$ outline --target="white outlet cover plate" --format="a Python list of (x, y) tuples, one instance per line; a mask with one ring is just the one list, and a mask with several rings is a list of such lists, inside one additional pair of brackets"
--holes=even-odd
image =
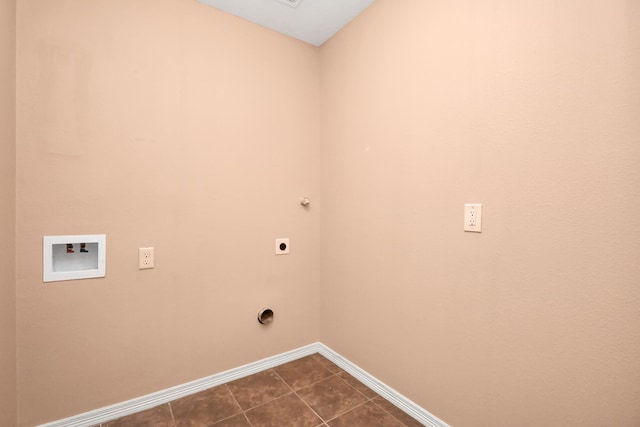
[(464, 231), (475, 232), (481, 233), (482, 229), (482, 204), (464, 204)]
[[(275, 239), (275, 254), (278, 255), (285, 255), (289, 254), (290, 247), (289, 238), (279, 238)], [(284, 248), (281, 247), (281, 245), (284, 245)]]
[(154, 268), (154, 247), (147, 247), (143, 248), (139, 248), (139, 270), (146, 269), (150, 269)]

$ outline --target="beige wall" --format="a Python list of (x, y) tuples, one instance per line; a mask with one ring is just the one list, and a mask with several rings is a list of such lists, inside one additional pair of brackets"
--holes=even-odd
[[(454, 426), (640, 426), (640, 228), (636, 217), (640, 207), (640, 7), (639, 1), (471, 1), (378, 0), (364, 14), (321, 48), (322, 144), (322, 341)], [(483, 203), (483, 234), (465, 234), (462, 230), (463, 203)]]
[[(28, 426), (69, 416), (180, 384), (318, 341), (319, 219), (316, 205), (306, 212), (298, 202), (303, 194), (316, 201), (319, 190), (319, 51), (315, 48), (192, 1), (119, 0), (107, 2), (24, 0), (18, 9), (17, 278), (19, 385), (19, 425)], [(42, 284), (42, 235), (107, 233), (107, 278)], [(137, 247), (155, 246), (156, 269), (144, 271), (137, 270)], [(275, 309), (276, 321), (268, 328), (260, 327), (255, 316), (264, 305)], [(289, 256), (274, 256), (274, 238), (290, 237), (292, 251)]]
[(15, 0), (1, 0), (0, 5), (0, 243), (0, 304), (0, 425), (5, 426), (15, 425), (16, 419), (16, 354), (15, 289), (15, 127), (15, 44), (16, 4)]
[[(599, 425), (633, 426), (640, 423), (640, 312), (640, 232), (634, 221), (640, 206), (640, 80), (640, 6), (630, 1), (403, 1), (379, 0), (320, 50), (190, 1), (53, 2), (24, 0), (18, 11), (17, 267), (19, 426), (29, 426), (126, 400), (307, 344), (319, 339), (454, 426)], [(79, 233), (107, 233), (107, 278), (42, 284), (41, 236)], [(1, 232), (13, 239), (13, 99), (7, 103), (1, 105), (3, 163)], [(12, 243), (2, 261), (2, 342), (12, 347), (13, 278)], [(462, 233), (462, 204), (484, 203), (484, 231), (480, 235)], [(2, 35), (0, 88), (13, 91), (11, 36)], [(137, 247), (156, 247), (156, 269), (137, 270)], [(268, 330), (257, 325), (255, 313), (267, 304), (276, 310), (276, 321)], [(13, 419), (12, 386), (2, 381), (2, 416)], [(292, 238), (292, 255), (276, 258), (272, 252), (275, 237)], [(2, 31), (11, 30), (14, 3), (4, 1), (0, 10)], [(11, 379), (15, 359), (4, 351), (0, 372)], [(310, 212), (297, 205), (302, 194), (313, 199)]]

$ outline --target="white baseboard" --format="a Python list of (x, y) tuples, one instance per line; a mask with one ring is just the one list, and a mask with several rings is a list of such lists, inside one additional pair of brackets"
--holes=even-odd
[(370, 374), (321, 343), (317, 343), (320, 348), (318, 352), (354, 377), (407, 414), (426, 426), (433, 427), (450, 427), (450, 426), (392, 388), (382, 382)]
[(74, 416), (44, 424), (38, 427), (89, 427), (148, 409), (217, 386), (248, 376), (315, 353), (319, 353), (330, 360), (406, 413), (426, 426), (433, 427), (449, 427), (449, 426), (410, 400), (400, 394), (323, 344), (318, 342), (290, 351), (210, 376), (161, 391), (113, 405)]

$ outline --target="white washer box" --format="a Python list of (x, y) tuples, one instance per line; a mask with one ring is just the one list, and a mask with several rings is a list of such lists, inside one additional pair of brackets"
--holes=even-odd
[(43, 281), (48, 282), (105, 277), (106, 271), (106, 234), (101, 234), (88, 235), (43, 236)]

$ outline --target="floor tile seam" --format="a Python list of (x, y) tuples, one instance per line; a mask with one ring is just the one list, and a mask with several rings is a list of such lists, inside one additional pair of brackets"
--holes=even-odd
[[(307, 402), (307, 401), (300, 396), (295, 389), (284, 380), (274, 369), (274, 373), (289, 387), (291, 391), (299, 400), (303, 402), (303, 404), (309, 408), (321, 421), (322, 422), (318, 425), (326, 424), (326, 420), (319, 415)], [(305, 388), (309, 387), (314, 384), (316, 384), (324, 380), (325, 379), (318, 381), (317, 382), (301, 388), (301, 390)], [(330, 378), (332, 376), (330, 376), (326, 378)]]
[[(368, 397), (364, 395), (362, 396), (366, 399), (364, 401), (357, 404), (343, 411), (336, 413), (332, 418), (325, 420), (325, 424), (331, 421), (333, 421), (337, 418), (350, 412), (355, 409), (368, 403), (374, 403), (373, 400), (379, 396), (377, 396), (374, 398), (368, 398)], [(396, 420), (398, 418), (392, 417)], [(398, 421), (402, 423), (399, 419)]]
[[(358, 393), (364, 397), (365, 399), (370, 400), (380, 397), (376, 392), (376, 395), (375, 396), (371, 398), (359, 390), (354, 386), (351, 384), (346, 380), (339, 375), (337, 373), (336, 376), (353, 389)], [(358, 380), (354, 378), (355, 380), (359, 382)]]
[(225, 387), (227, 391), (231, 396), (234, 402), (237, 404), (238, 408), (240, 408), (240, 412), (225, 418), (218, 421), (217, 422), (223, 421), (230, 418), (234, 417), (240, 414), (242, 414), (249, 423), (251, 426), (251, 424), (247, 417), (245, 413), (246, 412), (233, 393), (228, 385), (229, 384), (224, 384)]
[(306, 388), (309, 388), (329, 379), (334, 376), (337, 376), (337, 374), (333, 374), (333, 372), (331, 375), (315, 382), (309, 384), (299, 389), (300, 390), (302, 390)]
[(335, 415), (335, 416), (327, 420), (325, 420), (325, 423), (329, 424), (327, 423), (334, 421), (338, 418), (349, 413), (362, 406), (370, 402), (369, 400), (365, 400), (365, 401), (352, 407), (347, 410)]
[[(229, 416), (227, 417), (216, 420), (213, 424), (210, 425), (215, 426), (221, 423), (237, 416), (242, 415), (246, 417), (244, 414), (244, 411)], [(251, 424), (247, 418), (247, 423), (248, 421), (251, 426)]]
[[(274, 373), (289, 387), (293, 394), (294, 394), (315, 414), (324, 424), (327, 421), (322, 417), (311, 407), (307, 401), (298, 394), (296, 390), (283, 379), (274, 369)], [(325, 378), (305, 386), (298, 390), (302, 390), (310, 387), (321, 382), (329, 379), (333, 376), (338, 376), (337, 373), (333, 373), (325, 368), (331, 375)]]
[(309, 405), (309, 403), (299, 395), (298, 394), (296, 391), (293, 391), (293, 392), (304, 404), (305, 405), (321, 420), (321, 423), (318, 425), (322, 425), (324, 423), (326, 424), (327, 421)]
[(167, 402), (167, 404), (169, 408), (169, 410), (173, 424), (174, 427), (177, 427), (177, 422), (173, 413), (171, 402)]
[(253, 425), (249, 419), (246, 413), (246, 411), (243, 411), (242, 414), (250, 427), (253, 427)]
[(243, 413), (252, 411), (280, 399), (295, 393), (295, 391), (291, 390), (290, 391), (278, 397), (261, 403), (245, 410), (243, 408), (242, 411)]
[(403, 422), (403, 421), (399, 419), (393, 414), (388, 411), (383, 407), (377, 404), (375, 401), (378, 397), (381, 399), (386, 401), (387, 400), (379, 396), (376, 397), (376, 398), (371, 399), (371, 402), (379, 408), (384, 412), (391, 416), (392, 418), (396, 420), (401, 424), (405, 426), (407, 425)]
[(215, 427), (215, 425), (227, 420), (228, 420), (239, 415), (244, 414), (244, 412), (240, 412), (229, 416), (215, 421), (213, 424)]
[[(324, 381), (326, 381), (334, 377), (338, 378), (364, 398), (365, 400), (359, 404), (344, 411), (334, 415), (330, 420), (334, 419), (349, 412), (354, 409), (364, 404), (373, 399), (365, 395), (358, 390), (341, 377), (338, 372), (334, 373), (332, 371), (331, 375), (325, 378), (310, 384), (297, 390), (293, 389), (290, 385), (283, 380), (289, 387), (296, 396), (315, 414), (326, 424), (329, 420), (325, 420), (320, 414), (316, 412), (304, 398), (298, 394), (298, 392), (311, 387)], [(280, 376), (276, 371), (276, 375)], [(327, 371), (331, 372), (328, 368)]]
[(293, 392), (299, 391), (316, 385), (319, 383), (327, 380), (334, 376), (338, 376), (337, 373), (331, 373), (332, 372), (328, 370), (327, 371), (332, 374), (328, 376), (312, 383), (310, 383), (296, 390), (290, 385), (283, 380), (289, 387)]
[[(295, 396), (303, 402), (312, 412), (318, 416), (321, 421), (324, 422), (324, 419), (317, 414), (308, 404), (305, 400), (301, 398), (293, 387), (286, 382), (280, 375), (280, 374), (273, 369), (274, 374), (284, 383), (287, 385), (287, 386)], [(291, 393), (287, 393), (288, 396)]]
[(249, 408), (245, 409), (240, 406), (243, 413), (244, 412), (248, 412), (255, 409), (270, 403), (294, 393), (294, 391), (290, 389), (290, 391), (289, 391), (284, 394), (274, 398), (262, 402), (256, 405)]
[[(331, 374), (330, 375), (315, 382), (308, 384), (303, 387), (300, 388), (300, 390), (314, 385), (318, 383), (328, 379), (332, 376), (334, 376), (338, 374), (331, 371), (318, 362), (314, 360), (321, 367)], [(278, 367), (272, 369), (275, 374), (293, 391), (297, 391), (281, 376), (275, 369)]]
[[(338, 417), (345, 414), (358, 407), (365, 404), (370, 401), (379, 396), (377, 394), (374, 398), (370, 398), (353, 386), (347, 381), (338, 374), (337, 372), (334, 376), (335, 376), (342, 381), (359, 395), (363, 397), (364, 401), (341, 412), (336, 413), (331, 419), (324, 421), (328, 423), (331, 420), (333, 420)], [(300, 398), (304, 401), (302, 397)], [(326, 378), (328, 379), (332, 377)]]
[(279, 396), (273, 398), (269, 400), (261, 402), (254, 406), (250, 407), (246, 409), (242, 407), (230, 387), (227, 386), (227, 389), (243, 412), (249, 411), (274, 401), (283, 397), (290, 394), (294, 391), (273, 369), (269, 369), (262, 372), (272, 371), (278, 378), (289, 390), (289, 391)]
[(241, 415), (243, 416), (249, 425), (249, 426), (253, 427), (253, 426), (250, 421), (246, 415), (245, 411), (241, 411), (243, 412), (237, 413), (232, 415), (218, 420), (213, 423), (212, 426), (215, 426), (221, 423), (230, 419), (238, 416)]
[(293, 387), (286, 381), (285, 381), (279, 373), (273, 369), (274, 374), (291, 390), (291, 392), (295, 393), (295, 391)]

